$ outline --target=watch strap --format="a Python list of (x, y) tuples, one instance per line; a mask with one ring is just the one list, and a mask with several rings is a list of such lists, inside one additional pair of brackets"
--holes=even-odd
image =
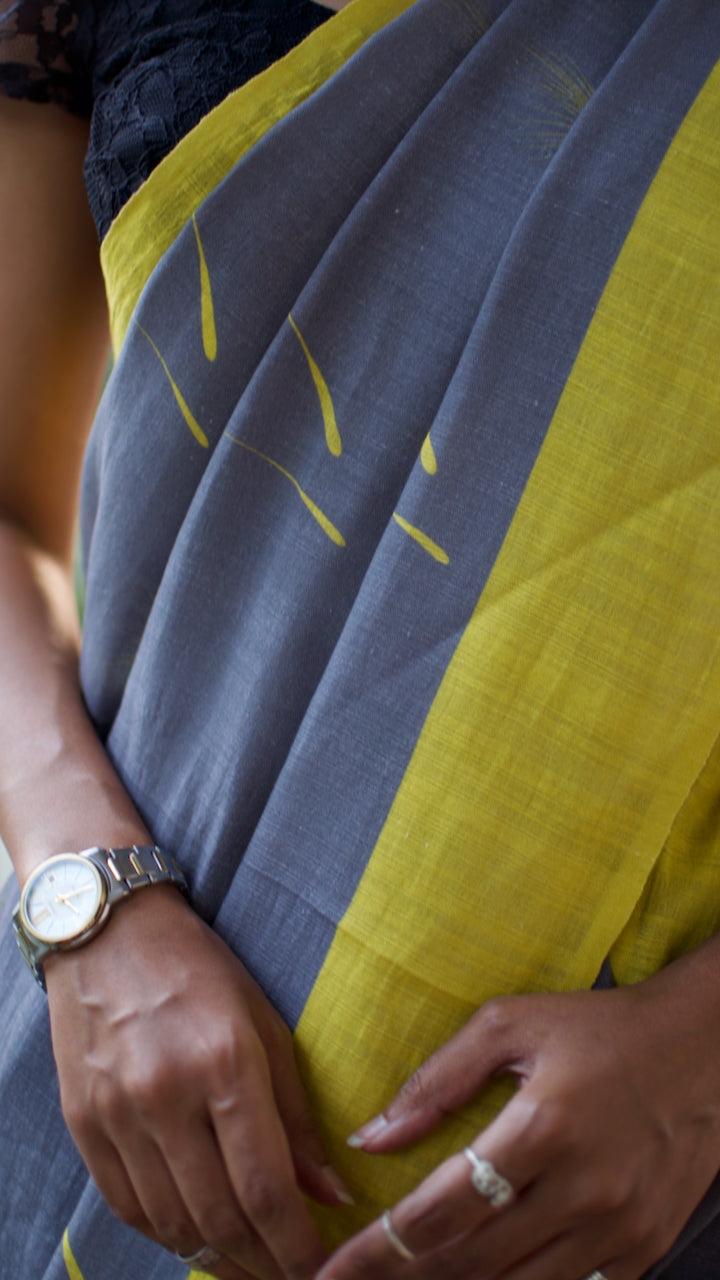
[(97, 847), (83, 851), (82, 856), (87, 857), (105, 873), (108, 886), (108, 901), (111, 906), (134, 891), (152, 885), (170, 883), (187, 892), (187, 882), (175, 859), (156, 845), (146, 846), (135, 846), (104, 849)]

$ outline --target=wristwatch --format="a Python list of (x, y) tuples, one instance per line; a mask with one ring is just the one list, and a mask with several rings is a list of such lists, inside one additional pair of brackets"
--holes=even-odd
[(105, 849), (94, 847), (78, 852), (67, 852), (50, 857), (35, 869), (25, 884), (20, 901), (13, 914), (13, 927), (19, 948), (38, 983), (45, 990), (43, 962), (50, 952), (77, 948), (90, 940), (103, 928), (114, 906), (135, 891), (157, 884), (173, 884), (187, 894), (187, 881), (172, 857), (155, 845)]

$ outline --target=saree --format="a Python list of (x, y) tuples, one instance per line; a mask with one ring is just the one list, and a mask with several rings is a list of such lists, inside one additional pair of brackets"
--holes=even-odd
[[(117, 218), (102, 248), (117, 359), (90, 438), (83, 480), (82, 529), (87, 584), (81, 674), (88, 709), (155, 840), (171, 849), (189, 878), (194, 906), (238, 954), (294, 1031), (298, 1062), (331, 1158), (353, 1193), (356, 1207), (315, 1211), (329, 1248), (375, 1217), (490, 1121), (508, 1093), (499, 1083), (407, 1151), (375, 1159), (346, 1147), (345, 1137), (385, 1104), (410, 1073), (494, 994), (590, 988), (608, 956), (617, 984), (641, 980), (720, 929), (720, 446), (717, 356), (720, 349), (720, 9), (704, 0), (355, 0), (294, 51), (222, 103), (161, 164)], [(15, 1273), (50, 1280), (180, 1279), (184, 1265), (112, 1219), (82, 1166), (60, 1119), (44, 1002), (12, 953), (7, 929), (1, 942), (4, 990), (0, 1044), (2, 1245)]]

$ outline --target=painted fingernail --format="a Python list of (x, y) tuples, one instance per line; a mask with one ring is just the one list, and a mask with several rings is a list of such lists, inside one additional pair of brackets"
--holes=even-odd
[(362, 1126), (355, 1132), (348, 1137), (347, 1144), (354, 1148), (363, 1148), (367, 1142), (379, 1136), (388, 1127), (388, 1122), (385, 1116), (381, 1113)]
[(322, 1167), (322, 1172), (327, 1182), (338, 1200), (343, 1203), (351, 1206), (355, 1205), (355, 1200), (342, 1179), (335, 1169), (330, 1164)]

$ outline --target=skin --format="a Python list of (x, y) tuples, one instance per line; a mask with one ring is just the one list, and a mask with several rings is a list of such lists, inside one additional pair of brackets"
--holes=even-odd
[(444, 1163), (391, 1211), (392, 1228), (417, 1257), (411, 1263), (398, 1256), (378, 1221), (343, 1246), (321, 1272), (318, 1280), (368, 1280), (372, 1277), (436, 1280), (581, 1280), (599, 1267), (609, 1280), (636, 1280), (670, 1248), (720, 1168), (720, 947), (716, 938), (644, 983), (615, 991), (505, 997), (488, 1003), (412, 1077), (383, 1113), (359, 1130), (352, 1143), (378, 1155), (400, 1149), (434, 1128), (448, 1112), (468, 1102), (495, 1074), (512, 1073), (520, 1086), (512, 1099), (472, 1145), (478, 1157), (489, 1161), (514, 1187), (515, 1197), (506, 1207), (494, 1208), (472, 1188), (469, 1161), (460, 1153)]
[[(514, 1073), (522, 1088), (473, 1147), (516, 1187), (515, 1203), (494, 1211), (472, 1189), (466, 1157), (454, 1156), (391, 1212), (395, 1229), (418, 1257), (401, 1261), (376, 1222), (327, 1260), (301, 1193), (331, 1205), (340, 1199), (296, 1073), (289, 1032), (237, 959), (172, 888), (137, 894), (115, 912), (108, 926), (89, 946), (51, 958), (46, 967), (51, 1025), (64, 1113), (77, 1146), (114, 1213), (166, 1247), (188, 1253), (208, 1242), (226, 1257), (213, 1271), (222, 1280), (389, 1277), (403, 1268), (412, 1280), (467, 1276), (521, 1280), (579, 1280), (600, 1266), (610, 1280), (636, 1280), (671, 1243), (720, 1168), (720, 940), (715, 939), (644, 984), (621, 991), (509, 997), (486, 1006), (418, 1072), (384, 1112), (386, 1123), (361, 1130), (358, 1141), (378, 1157), (418, 1139), (501, 1070)], [(0, 100), (0, 152), (14, 181), (0, 189), (0, 245), (6, 246), (0, 281), (0, 653), (0, 826), (22, 884), (40, 860), (62, 850), (150, 841), (151, 836), (113, 770), (84, 710), (78, 682), (78, 632), (70, 566), (80, 463), (107, 355), (107, 320), (96, 240), (81, 180), (87, 128), (56, 109)]]
[[(50, 1019), (64, 1111), (70, 1131), (109, 1205), (124, 1220), (170, 1248), (190, 1253), (206, 1241), (237, 1262), (222, 1262), (215, 1273), (223, 1280), (240, 1280), (246, 1264), (268, 1280), (283, 1274), (301, 1280), (313, 1275), (326, 1257), (301, 1192), (331, 1205), (339, 1202), (337, 1179), (327, 1164), (295, 1070), (290, 1033), (237, 960), (172, 888), (156, 888), (124, 902), (92, 946), (51, 957), (46, 966)], [(0, 276), (0, 406), (0, 704), (0, 825), (21, 885), (35, 866), (50, 854), (100, 845), (147, 843), (151, 836), (117, 777), (86, 714), (78, 682), (79, 633), (70, 566), (81, 460), (108, 354), (108, 329), (96, 234), (88, 210), (81, 174), (88, 128), (59, 110), (0, 99), (0, 153), (14, 181), (0, 186), (0, 243), (8, 247)]]

